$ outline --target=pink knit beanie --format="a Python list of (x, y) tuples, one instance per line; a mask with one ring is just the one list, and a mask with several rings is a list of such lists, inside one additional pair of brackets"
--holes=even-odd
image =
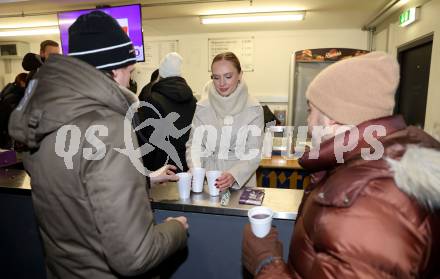
[(392, 115), (395, 102), (394, 96), (399, 82), (399, 66), (395, 58), (383, 52), (373, 52), (368, 54), (345, 60), (336, 63), (328, 67), (318, 74), (310, 84), (307, 90), (306, 95), (307, 99), (322, 112), (330, 118), (342, 124), (348, 124), (357, 125), (365, 121), (373, 119)]

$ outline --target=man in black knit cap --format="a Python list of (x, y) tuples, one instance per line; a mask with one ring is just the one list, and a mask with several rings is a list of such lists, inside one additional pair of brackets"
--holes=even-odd
[[(132, 43), (115, 19), (99, 10), (79, 17), (69, 29), (69, 56), (51, 55), (29, 84), (23, 100), (11, 117), (9, 131), (15, 139), (26, 144), (30, 150), (24, 157), (23, 162), (31, 177), (32, 198), (44, 246), (48, 278), (116, 278), (141, 274), (156, 266), (169, 256), (186, 245), (186, 233), (188, 226), (185, 217), (168, 218), (163, 224), (155, 224), (146, 189), (147, 179), (135, 167), (127, 156), (117, 151), (125, 147), (124, 133), (129, 133), (134, 149), (139, 147), (133, 128), (124, 132), (124, 118), (129, 106), (137, 101), (136, 96), (127, 89), (136, 58)], [(161, 175), (151, 177), (152, 183), (174, 178), (174, 174), (166, 167)]]

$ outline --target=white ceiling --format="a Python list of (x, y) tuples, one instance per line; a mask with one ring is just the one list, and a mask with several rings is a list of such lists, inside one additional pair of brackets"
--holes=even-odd
[[(372, 18), (387, 4), (390, 0), (264, 0), (240, 1), (236, 0), (224, 1), (213, 0), (209, 1), (165, 0), (124, 1), (108, 0), (89, 1), (85, 0), (76, 1), (69, 0), (0, 0), (0, 24), (9, 24), (17, 22), (38, 21), (57, 21), (55, 11), (74, 10), (88, 8), (93, 8), (98, 4), (122, 5), (126, 4), (139, 3), (143, 5), (142, 11), (144, 34), (148, 36), (157, 36), (177, 34), (223, 32), (270, 30), (324, 29), (347, 28), (360, 28)], [(233, 11), (243, 11), (243, 9), (254, 11), (260, 11), (268, 9), (283, 10), (306, 10), (305, 20), (300, 22), (280, 23), (258, 23), (219, 25), (201, 25), (198, 16), (215, 13), (225, 13)], [(26, 16), (40, 13), (46, 14), (39, 16)], [(24, 14), (24, 17), (18, 16)]]

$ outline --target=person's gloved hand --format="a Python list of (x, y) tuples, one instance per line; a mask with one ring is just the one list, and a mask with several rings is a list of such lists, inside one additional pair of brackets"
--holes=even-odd
[(172, 165), (165, 165), (159, 169), (149, 174), (151, 184), (161, 183), (171, 181), (177, 181), (179, 177), (175, 174), (176, 168), (176, 167)]
[(247, 270), (256, 276), (256, 270), (261, 262), (270, 256), (275, 257), (282, 258), (283, 252), (283, 248), (281, 243), (278, 239), (278, 232), (276, 228), (271, 228), (271, 230), (267, 236), (263, 238), (259, 238), (254, 235), (251, 229), (250, 224), (246, 224), (244, 228), (242, 244), (242, 261)]

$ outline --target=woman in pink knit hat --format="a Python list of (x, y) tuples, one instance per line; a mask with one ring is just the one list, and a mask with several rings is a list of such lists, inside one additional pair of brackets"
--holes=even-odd
[[(261, 239), (255, 237), (247, 225), (244, 230), (243, 247), (243, 262), (246, 268), (258, 278), (436, 278), (440, 275), (439, 259), (440, 255), (440, 143), (419, 128), (406, 126), (402, 116), (392, 116), (395, 92), (399, 81), (399, 66), (396, 60), (385, 53), (374, 52), (369, 54), (335, 63), (321, 72), (310, 85), (306, 93), (310, 108), (308, 123), (311, 129), (320, 126), (332, 132), (323, 136), (323, 141), (300, 159), (300, 164), (314, 176), (314, 181), (305, 192), (295, 226), (290, 247), (290, 254), (287, 264), (282, 260), (281, 243), (277, 240), (277, 230), (273, 228), (269, 235)], [(351, 130), (341, 133), (343, 125), (353, 125)], [(310, 155), (313, 151), (318, 154), (317, 158)], [(337, 157), (341, 147), (345, 151)]]

